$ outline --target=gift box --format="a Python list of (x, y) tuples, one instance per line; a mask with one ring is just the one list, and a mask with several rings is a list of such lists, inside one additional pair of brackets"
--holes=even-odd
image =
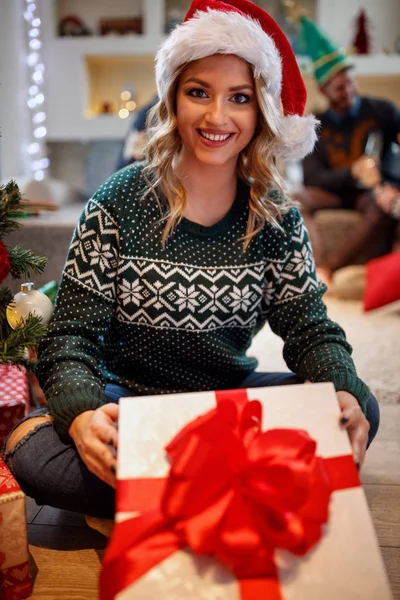
[(100, 580), (100, 600), (202, 599), (235, 600), (338, 600), (390, 600), (391, 593), (369, 511), (352, 455), (347, 432), (339, 427), (340, 410), (333, 384), (319, 384), (127, 398), (120, 401), (116, 521), (103, 563)]
[(0, 449), (6, 437), (17, 422), (29, 413), (30, 399), (29, 387), (26, 369), (23, 367), (4, 365), (0, 365)]
[(25, 504), (25, 496), (16, 482), (8, 468), (0, 456), (0, 596), (1, 600), (18, 600), (29, 597), (32, 592), (32, 584), (29, 566), (29, 557), (27, 535)]

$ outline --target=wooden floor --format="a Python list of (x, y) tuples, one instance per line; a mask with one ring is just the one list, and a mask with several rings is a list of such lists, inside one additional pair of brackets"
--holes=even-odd
[[(33, 572), (35, 580), (32, 598), (43, 600), (96, 600), (98, 575), (101, 560), (107, 541), (105, 537), (88, 527), (83, 517), (65, 511), (61, 511), (48, 507), (39, 507), (29, 499), (27, 508), (28, 516), (28, 531)], [(400, 600), (400, 405), (381, 407), (381, 426), (378, 437), (368, 452), (367, 459), (362, 471), (362, 480), (371, 511), (382, 553), (392, 587), (394, 600)]]

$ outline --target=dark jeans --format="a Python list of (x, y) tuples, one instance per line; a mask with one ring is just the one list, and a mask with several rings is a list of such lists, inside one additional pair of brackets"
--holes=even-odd
[[(25, 437), (10, 451), (4, 454), (4, 458), (24, 492), (35, 499), (39, 505), (45, 504), (64, 509), (100, 517), (112, 518), (114, 514), (115, 491), (90, 472), (80, 458), (73, 443), (61, 441), (50, 421), (40, 425)], [(303, 383), (292, 373), (262, 373), (254, 372), (242, 381), (240, 388), (250, 388)], [(368, 403), (366, 416), (370, 424), (368, 446), (376, 435), (379, 425), (379, 408), (375, 397), (371, 395)], [(118, 402), (120, 397), (133, 396), (131, 391), (109, 383), (106, 387), (106, 398), (111, 402)], [(45, 406), (30, 414), (25, 420), (48, 413)]]

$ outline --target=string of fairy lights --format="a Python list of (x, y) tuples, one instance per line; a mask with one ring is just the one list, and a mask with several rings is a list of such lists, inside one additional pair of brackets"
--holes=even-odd
[(27, 55), (26, 59), (29, 79), (28, 87), (27, 104), (30, 110), (31, 120), (31, 138), (28, 144), (27, 151), (30, 158), (30, 174), (38, 181), (45, 179), (50, 163), (47, 153), (46, 138), (47, 133), (46, 120), (44, 86), (44, 75), (45, 69), (42, 57), (41, 24), (41, 20), (38, 15), (36, 4), (30, 0), (26, 0), (26, 4), (23, 15), (26, 25), (27, 47)]

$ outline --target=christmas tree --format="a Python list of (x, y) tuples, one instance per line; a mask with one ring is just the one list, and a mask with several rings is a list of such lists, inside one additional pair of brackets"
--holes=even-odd
[(352, 45), (355, 53), (360, 54), (368, 54), (370, 51), (370, 38), (369, 33), (367, 30), (367, 17), (366, 13), (364, 9), (362, 9), (359, 14), (356, 20), (356, 34)]
[(37, 345), (47, 328), (41, 317), (31, 313), (26, 319), (22, 319), (14, 329), (10, 325), (7, 319), (7, 307), (12, 303), (14, 298), (10, 289), (1, 285), (9, 274), (14, 279), (29, 279), (31, 273), (38, 274), (44, 270), (47, 260), (44, 256), (38, 256), (18, 245), (11, 249), (4, 244), (3, 239), (7, 234), (19, 227), (19, 223), (15, 220), (23, 211), (21, 204), (21, 195), (16, 182), (12, 181), (4, 186), (0, 186), (0, 363), (9, 365), (18, 364), (28, 365), (27, 350)]

